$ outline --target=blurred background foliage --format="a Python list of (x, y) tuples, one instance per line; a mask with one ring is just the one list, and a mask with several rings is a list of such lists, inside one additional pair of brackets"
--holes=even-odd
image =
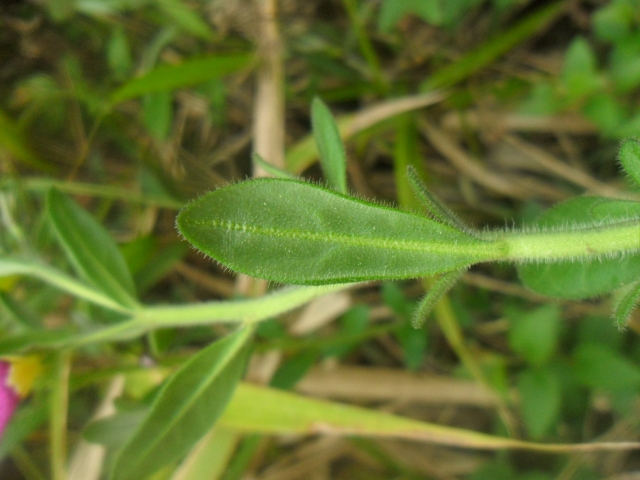
[[(256, 137), (256, 93), (265, 59), (274, 51), (281, 52), (283, 115), (273, 110), (273, 123), (282, 122), (286, 151), (278, 166), (316, 180), (321, 176), (309, 138), (311, 99), (317, 95), (331, 107), (347, 145), (351, 192), (417, 210), (405, 176), (406, 165), (414, 165), (435, 193), (475, 226), (525, 225), (555, 202), (586, 193), (610, 196), (636, 195), (620, 175), (615, 155), (620, 138), (640, 136), (640, 2), (636, 0), (325, 0), (276, 2), (277, 48), (265, 41), (259, 0), (4, 0), (0, 12), (0, 255), (37, 255), (51, 264), (68, 270), (44, 211), (43, 195), (52, 185), (71, 195), (108, 228), (128, 263), (138, 295), (146, 303), (180, 303), (230, 298), (242, 293), (232, 275), (189, 249), (174, 231), (175, 213), (189, 198), (252, 174), (251, 154)], [(479, 265), (463, 278), (424, 330), (410, 327), (411, 312), (425, 287), (420, 281), (370, 284), (304, 311), (260, 324), (248, 375), (250, 380), (454, 426), (545, 442), (585, 442), (597, 439), (630, 440), (638, 438), (640, 375), (640, 320), (635, 316), (626, 332), (618, 332), (607, 315), (609, 299), (550, 301), (520, 287), (513, 267)], [(621, 479), (640, 468), (637, 452), (556, 456), (515, 452), (494, 454), (391, 440), (246, 436), (205, 478), (431, 479)], [(221, 332), (206, 328), (163, 330), (134, 342), (87, 347), (75, 353), (70, 374), (68, 437), (70, 448), (77, 444), (110, 378), (119, 373), (127, 377), (118, 410), (133, 412), (152, 397), (166, 373)], [(17, 332), (118, 322), (114, 313), (70, 298), (41, 283), (12, 276), (0, 282), (0, 326), (4, 340)], [(20, 411), (21, 440), (2, 449), (1, 478), (48, 478), (48, 445), (43, 394), (36, 394)], [(395, 110), (389, 102), (406, 102)]]

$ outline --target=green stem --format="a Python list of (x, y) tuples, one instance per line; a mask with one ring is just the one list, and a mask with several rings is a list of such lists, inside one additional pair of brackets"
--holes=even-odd
[(563, 231), (544, 231), (528, 233), (512, 232), (494, 242), (501, 252), (500, 258), (516, 261), (527, 261), (536, 260), (540, 261), (567, 260), (589, 257), (601, 257), (620, 253), (637, 251), (640, 247), (640, 224), (637, 219), (609, 225)]

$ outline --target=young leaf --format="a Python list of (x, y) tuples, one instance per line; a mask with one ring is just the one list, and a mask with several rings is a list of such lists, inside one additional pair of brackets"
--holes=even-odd
[(316, 96), (312, 102), (312, 107), (311, 111), (313, 132), (320, 156), (320, 160), (325, 176), (331, 187), (340, 193), (347, 194), (346, 170), (346, 158), (343, 144), (336, 124), (327, 106)]
[[(565, 260), (552, 263), (529, 263), (518, 266), (518, 270), (521, 281), (529, 288), (543, 295), (560, 298), (577, 299), (588, 298), (607, 293), (637, 279), (640, 271), (640, 254), (632, 253), (622, 257), (585, 259), (578, 262), (571, 260)], [(640, 202), (613, 200), (598, 197), (577, 197), (554, 207), (542, 215), (536, 224), (543, 229), (552, 229), (574, 224), (578, 228), (580, 224), (599, 222), (605, 223), (636, 218), (640, 217)]]
[(254, 165), (258, 165), (270, 175), (275, 178), (296, 179), (296, 177), (288, 172), (277, 167), (268, 162), (261, 157), (257, 152), (252, 152), (252, 158)]
[(544, 305), (532, 311), (512, 319), (512, 324), (509, 334), (509, 343), (512, 349), (521, 356), (531, 365), (537, 366), (542, 365), (553, 355), (558, 342), (560, 322), (560, 309), (555, 305)]
[(617, 301), (614, 307), (614, 320), (619, 330), (624, 330), (630, 317), (640, 301), (640, 282), (636, 282), (624, 290), (626, 290)]
[(445, 205), (434, 195), (430, 192), (421, 180), (415, 169), (411, 165), (408, 168), (408, 177), (411, 185), (415, 193), (420, 200), (427, 211), (429, 216), (435, 220), (438, 221), (469, 235), (476, 236), (478, 235), (460, 219)]
[(625, 171), (637, 185), (640, 185), (640, 142), (634, 139), (627, 139), (622, 143), (619, 154), (619, 160)]
[(189, 451), (191, 447), (211, 429), (231, 398), (244, 370), (248, 352), (247, 342), (252, 332), (251, 328), (244, 328), (206, 348), (193, 357), (171, 377), (159, 393), (146, 418), (123, 447), (115, 461), (111, 478), (115, 480), (135, 480), (144, 478), (163, 467), (179, 459)]
[(278, 179), (260, 179), (237, 184), (211, 192), (188, 205), (178, 216), (177, 224), (184, 237), (198, 248), (230, 268), (254, 276), (285, 283), (315, 285), (375, 279), (394, 279), (426, 276), (459, 268), (500, 255), (494, 244), (469, 237), (451, 228), (424, 217), (355, 199), (303, 182)]
[(420, 328), (424, 323), (431, 312), (440, 299), (452, 288), (466, 271), (466, 268), (448, 272), (442, 275), (423, 298), (420, 302), (413, 315), (411, 322), (414, 328)]
[(57, 236), (70, 261), (79, 274), (118, 303), (126, 307), (135, 308), (137, 304), (134, 283), (123, 256), (105, 228), (101, 225), (88, 213), (67, 197), (55, 189), (51, 189), (48, 196), (47, 203), (48, 213)]

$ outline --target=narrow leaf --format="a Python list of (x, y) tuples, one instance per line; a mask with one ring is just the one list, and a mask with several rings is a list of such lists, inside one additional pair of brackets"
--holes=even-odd
[(147, 417), (124, 446), (115, 461), (111, 478), (115, 480), (134, 480), (145, 478), (154, 472), (184, 456), (213, 426), (231, 398), (244, 370), (248, 351), (247, 342), (252, 332), (251, 328), (244, 328), (206, 348), (193, 357), (171, 377), (159, 393)]
[(270, 175), (275, 178), (294, 179), (297, 178), (288, 172), (277, 167), (268, 162), (260, 156), (257, 152), (252, 152), (252, 158), (254, 165), (258, 165)]
[(188, 60), (176, 65), (162, 65), (149, 72), (141, 77), (132, 80), (125, 84), (112, 95), (110, 102), (114, 105), (145, 94), (163, 91), (168, 91), (196, 85), (240, 70), (248, 66), (252, 56), (248, 54), (234, 54), (232, 55), (217, 55), (210, 57)]
[(420, 328), (424, 323), (433, 309), (443, 296), (453, 287), (466, 271), (468, 269), (460, 269), (445, 273), (439, 278), (420, 302), (413, 315), (411, 323), (415, 329)]
[(414, 167), (408, 166), (408, 177), (411, 185), (430, 217), (437, 221), (445, 224), (463, 233), (474, 236), (478, 236), (478, 233), (474, 231), (455, 215), (452, 211), (427, 189), (426, 185), (421, 180)]
[(426, 276), (463, 267), (499, 256), (495, 244), (475, 239), (427, 218), (352, 198), (304, 182), (276, 179), (261, 179), (237, 184), (214, 191), (189, 204), (178, 216), (177, 224), (184, 237), (198, 248), (230, 268), (254, 276), (285, 283), (315, 285), (377, 279), (394, 279)]
[(614, 320), (619, 330), (624, 330), (626, 327), (629, 319), (640, 301), (640, 282), (636, 282), (624, 290), (626, 290), (617, 301), (614, 307)]
[(622, 143), (619, 154), (619, 160), (627, 174), (634, 181), (636, 185), (640, 185), (640, 142), (634, 139), (627, 139)]
[(0, 258), (0, 278), (16, 275), (25, 275), (39, 279), (63, 291), (101, 306), (114, 310), (124, 312), (130, 312), (132, 309), (123, 306), (101, 291), (78, 280), (69, 276), (65, 273), (38, 261), (18, 258), (6, 258)]
[(25, 164), (46, 172), (52, 172), (53, 170), (50, 165), (42, 161), (31, 149), (16, 124), (2, 111), (0, 111), (0, 149), (5, 150), (14, 157)]
[(347, 194), (346, 169), (346, 159), (344, 147), (336, 124), (327, 106), (316, 96), (312, 102), (312, 122), (313, 132), (320, 156), (320, 161), (326, 178), (333, 189), (343, 194)]
[(610, 442), (578, 444), (542, 444), (495, 436), (463, 429), (429, 423), (355, 406), (309, 398), (286, 392), (248, 384), (241, 384), (220, 420), (219, 425), (245, 432), (269, 434), (307, 434), (356, 435), (368, 437), (398, 438), (466, 448), (487, 449), (493, 450), (511, 448), (558, 453), (576, 451), (592, 451), (602, 449), (632, 449), (640, 447), (640, 442)]
[(136, 294), (133, 280), (125, 260), (105, 228), (101, 225), (88, 213), (67, 197), (53, 188), (48, 195), (47, 203), (48, 213), (57, 236), (70, 261), (81, 276), (123, 306), (133, 308), (137, 307)]

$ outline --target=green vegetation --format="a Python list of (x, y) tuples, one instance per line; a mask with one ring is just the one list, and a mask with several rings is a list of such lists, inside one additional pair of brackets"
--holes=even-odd
[(576, 3), (517, 0), (341, 0), (319, 2), (144, 0), (5, 2), (0, 7), (0, 359), (14, 370), (0, 384), (1, 396), (27, 374), (17, 365), (42, 364), (42, 372), (0, 436), (1, 478), (64, 480), (298, 478), (374, 479), (455, 478), (474, 480), (614, 478), (634, 470), (638, 439), (640, 249), (640, 3), (635, 0)]

